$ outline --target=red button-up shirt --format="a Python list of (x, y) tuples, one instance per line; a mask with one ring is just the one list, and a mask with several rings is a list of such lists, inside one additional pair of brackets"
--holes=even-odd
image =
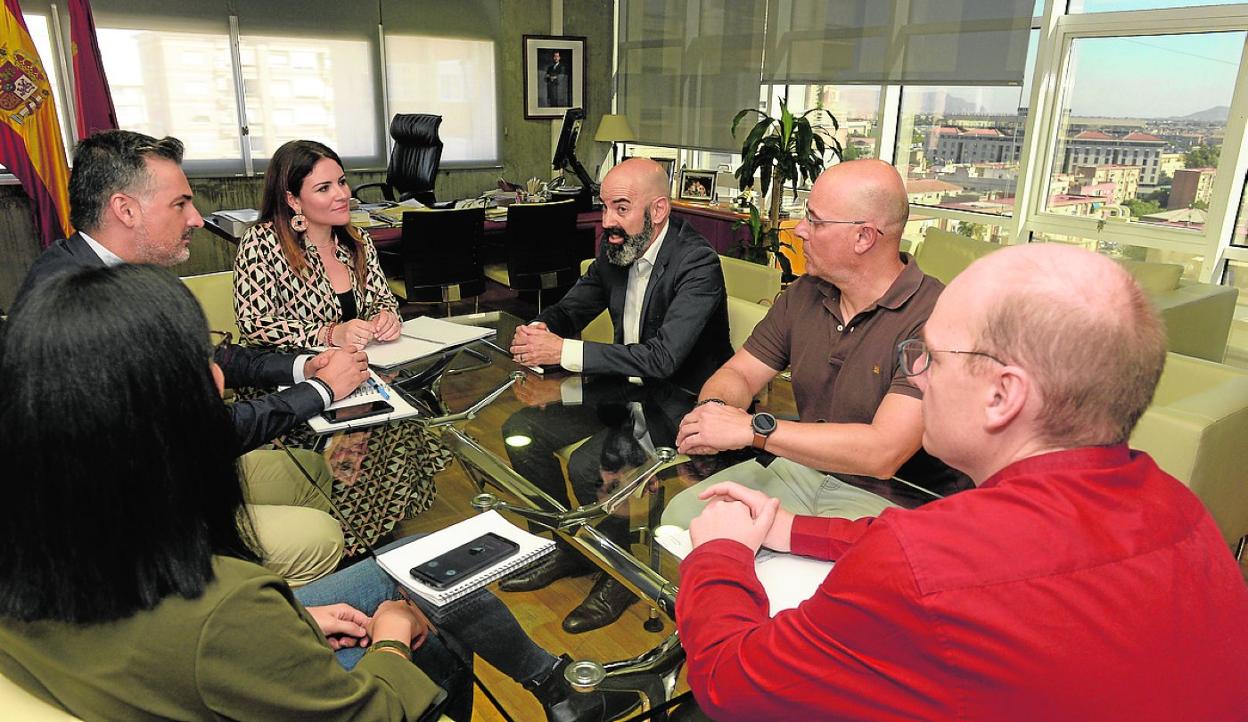
[(1207, 510), (1185, 486), (1159, 469), (1148, 455), (1119, 446), (1069, 450), (1028, 458), (1003, 469), (979, 487), (912, 510), (888, 509), (878, 518), (857, 520), (799, 517), (792, 528), (793, 552), (838, 562), (812, 599), (769, 620), (767, 598), (753, 571), (752, 553), (740, 543), (724, 540), (704, 544), (683, 561), (676, 619), (688, 657), (688, 681), (703, 709), (717, 720), (1123, 720), (1248, 720), (1248, 586)]

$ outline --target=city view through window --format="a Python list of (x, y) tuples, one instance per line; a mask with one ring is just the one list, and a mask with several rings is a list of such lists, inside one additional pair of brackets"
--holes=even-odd
[[(1244, 32), (1137, 37), (1081, 38), (1073, 41), (1063, 83), (1062, 104), (1043, 208), (1048, 213), (1092, 217), (1109, 222), (1141, 222), (1199, 231), (1205, 223), (1245, 36)], [(1015, 195), (1030, 89), (1024, 88), (906, 88), (903, 93), (897, 160), (914, 204), (1008, 216), (1015, 212)], [(997, 241), (989, 224), (960, 223), (954, 229), (973, 237)], [(1167, 90), (1182, 86), (1183, 94)]]

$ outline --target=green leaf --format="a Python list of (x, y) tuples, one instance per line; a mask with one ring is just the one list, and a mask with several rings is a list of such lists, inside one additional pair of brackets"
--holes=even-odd
[(766, 114), (759, 110), (754, 108), (748, 108), (740, 110), (734, 117), (731, 128), (731, 132), (734, 137), (736, 136), (737, 127), (739, 123), (744, 117), (750, 113), (755, 113), (764, 118), (767, 118)]

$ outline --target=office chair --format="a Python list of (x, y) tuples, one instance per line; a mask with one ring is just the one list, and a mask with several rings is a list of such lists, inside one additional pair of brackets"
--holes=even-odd
[(577, 214), (574, 199), (550, 203), (516, 203), (508, 207), (506, 235), (506, 269), (494, 264), (486, 268), (486, 276), (516, 291), (537, 292), (538, 312), (542, 310), (545, 292), (556, 291), (555, 302), (579, 279), (579, 260), (575, 251), (577, 236)]
[(353, 194), (358, 200), (360, 191), (369, 188), (380, 188), (384, 198), (389, 201), (414, 199), (426, 205), (435, 203), (434, 188), (443, 148), (438, 132), (442, 117), (438, 115), (424, 114), (395, 114), (390, 125), (390, 134), (395, 144), (390, 156), (385, 183), (365, 183), (356, 187)]
[(465, 208), (440, 210), (419, 210), (403, 214), (400, 250), (403, 272), (402, 278), (390, 281), (391, 290), (408, 303), (446, 304), (447, 316), (451, 316), (451, 303), (467, 298), (475, 298), (479, 309), (479, 298), (485, 287), (485, 278), (482, 265), (481, 250), (484, 227), (484, 208)]

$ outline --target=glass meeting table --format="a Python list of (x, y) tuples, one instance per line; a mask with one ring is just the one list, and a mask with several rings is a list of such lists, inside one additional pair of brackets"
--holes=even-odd
[[(690, 458), (674, 450), (678, 423), (697, 401), (692, 393), (665, 382), (631, 383), (625, 378), (581, 376), (558, 371), (542, 374), (515, 364), (506, 350), (521, 320), (502, 311), (451, 317), (452, 322), (492, 328), (496, 335), (438, 357), (424, 359), (392, 371), (391, 384), (420, 410), (419, 421), (438, 432), (444, 445), (454, 454), (462, 474), (444, 472), (438, 476), (438, 498), (433, 509), (398, 524), (396, 537), (432, 532), (484, 510), (495, 509), (521, 527), (552, 534), (637, 595), (643, 605), (614, 623), (609, 634), (566, 635), (546, 605), (565, 611), (584, 597), (583, 581), (559, 580), (544, 594), (494, 591), (515, 615), (538, 641), (556, 653), (567, 649), (575, 660), (567, 677), (582, 689), (625, 690), (640, 696), (639, 719), (665, 719), (674, 712), (664, 706), (678, 688), (684, 655), (673, 626), (680, 560), (655, 542), (663, 507), (679, 492), (734, 464), (754, 457), (752, 450)], [(760, 400), (760, 408), (791, 417), (794, 410), (789, 384), (779, 381)], [(902, 492), (886, 492), (897, 503), (910, 508), (931, 499), (930, 495)], [(510, 710), (509, 715), (526, 720), (522, 711)]]

